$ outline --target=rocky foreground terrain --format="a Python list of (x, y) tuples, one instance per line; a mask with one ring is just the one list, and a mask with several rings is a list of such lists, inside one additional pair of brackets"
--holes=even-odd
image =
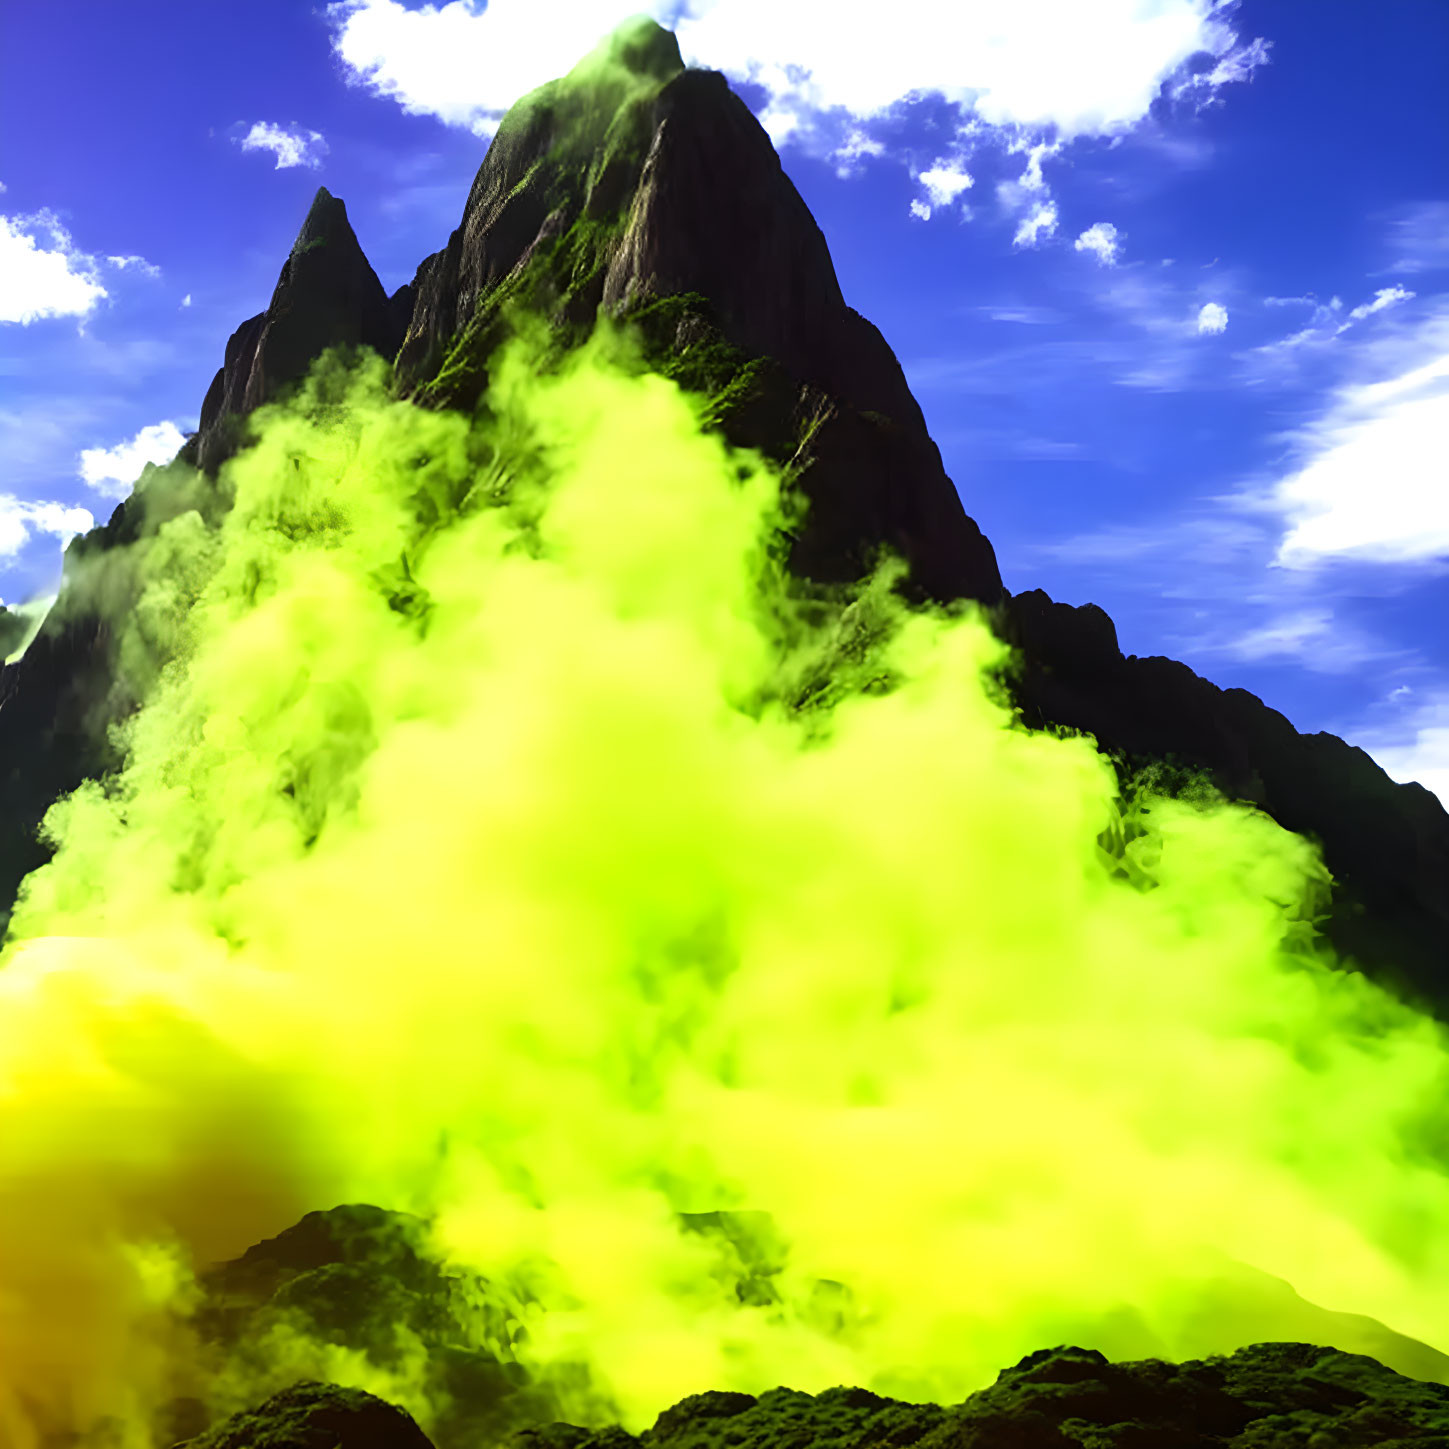
[[(1154, 1359), (1113, 1364), (1097, 1350), (1068, 1346), (1043, 1348), (1000, 1372), (996, 1382), (954, 1405), (906, 1403), (854, 1387), (836, 1387), (814, 1395), (783, 1386), (755, 1395), (714, 1390), (692, 1395), (661, 1412), (653, 1426), (636, 1436), (616, 1426), (585, 1428), (556, 1420), (554, 1394), (515, 1365), (458, 1345), (460, 1287), (415, 1248), (416, 1221), (360, 1205), (315, 1214), (209, 1274), (203, 1324), (211, 1341), (245, 1360), (282, 1321), (324, 1341), (349, 1347), (382, 1368), (395, 1361), (398, 1325), (405, 1325), (429, 1351), (425, 1392), (441, 1409), (429, 1437), (405, 1410), (363, 1391), (310, 1381), (295, 1383), (192, 1437), (202, 1406), (185, 1400), (170, 1407), (157, 1440), (196, 1449), (477, 1449), (499, 1444), (531, 1449), (861, 1449), (919, 1444), (924, 1449), (1366, 1449), (1449, 1445), (1449, 1384), (1401, 1376), (1369, 1356), (1301, 1343), (1258, 1343), (1224, 1356), (1175, 1364)], [(1421, 1371), (1449, 1380), (1449, 1358), (1421, 1347)]]

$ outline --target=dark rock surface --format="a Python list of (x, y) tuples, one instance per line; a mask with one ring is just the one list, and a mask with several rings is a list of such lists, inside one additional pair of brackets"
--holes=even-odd
[(21, 659), (0, 669), (0, 924), (8, 921), (20, 880), (50, 857), (49, 848), (37, 838), (37, 828), (50, 805), (88, 777), (99, 776), (119, 764), (105, 737), (104, 702), (109, 697), (113, 673), (112, 626), (97, 613), (88, 613), (77, 619), (48, 619)]
[(431, 1442), (408, 1413), (364, 1391), (305, 1381), (276, 1394), (256, 1408), (238, 1413), (217, 1427), (184, 1442), (186, 1449), (435, 1449)]
[(717, 1392), (691, 1396), (662, 1413), (652, 1428), (635, 1437), (613, 1427), (593, 1432), (562, 1423), (521, 1431), (512, 1442), (520, 1449), (759, 1449), (837, 1449), (914, 1445), (922, 1449), (1292, 1449), (1389, 1449), (1398, 1445), (1449, 1447), (1449, 1387), (1403, 1378), (1368, 1358), (1295, 1343), (1266, 1343), (1241, 1349), (1230, 1356), (1176, 1364), (1155, 1360), (1113, 1364), (1095, 1350), (1067, 1347), (1036, 1351), (1000, 1374), (996, 1383), (952, 1407), (901, 1402), (858, 1388), (832, 1388), (814, 1396), (782, 1387), (754, 1396)]
[[(425, 1252), (422, 1220), (364, 1204), (350, 1204), (308, 1214), (292, 1227), (201, 1275), (202, 1300), (194, 1320), (202, 1339), (224, 1360), (256, 1382), (269, 1381), (270, 1336), (279, 1329), (352, 1351), (383, 1371), (393, 1371), (420, 1347), (427, 1357), (420, 1384), (439, 1411), (432, 1435), (438, 1449), (463, 1449), (497, 1441), (518, 1425), (545, 1420), (557, 1414), (557, 1404), (545, 1387), (530, 1382), (510, 1350), (520, 1324), (491, 1299), (482, 1278), (440, 1268)], [(175, 1401), (162, 1417), (180, 1423), (188, 1412), (205, 1427), (206, 1409), (193, 1401)]]
[[(486, 360), (502, 336), (497, 310), (507, 299), (527, 300), (577, 335), (602, 307), (611, 315), (630, 316), (659, 298), (694, 297), (695, 305), (655, 314), (651, 338), (657, 358), (676, 358), (689, 350), (730, 353), (736, 374), (752, 359), (771, 359), (772, 376), (755, 376), (729, 408), (725, 432), (739, 446), (759, 446), (779, 463), (793, 460), (813, 505), (791, 565), (806, 577), (837, 583), (857, 578), (877, 545), (888, 542), (911, 561), (920, 594), (943, 601), (963, 595), (996, 602), (1003, 593), (994, 552), (962, 507), (895, 356), (878, 331), (843, 300), (825, 239), (754, 116), (717, 71), (684, 70), (673, 35), (649, 21), (628, 27), (571, 75), (526, 97), (506, 116), (477, 174), (458, 230), (418, 271), (412, 324), (396, 363), (399, 384), (422, 400), (470, 408), (486, 386)], [(744, 416), (747, 400), (771, 418)]]
[[(717, 1390), (691, 1395), (661, 1413), (653, 1426), (636, 1437), (615, 1426), (590, 1430), (558, 1421), (517, 1430), (507, 1442), (515, 1449), (868, 1449), (915, 1445), (922, 1449), (1294, 1449), (1398, 1449), (1445, 1449), (1449, 1444), (1449, 1387), (1403, 1378), (1366, 1357), (1295, 1343), (1263, 1343), (1224, 1356), (1172, 1364), (1157, 1359), (1114, 1364), (1095, 1350), (1065, 1347), (1036, 1351), (1001, 1373), (995, 1383), (951, 1407), (903, 1402), (859, 1388), (837, 1387), (812, 1395), (780, 1386), (758, 1396)], [(406, 1413), (365, 1392), (303, 1381), (185, 1442), (186, 1449), (433, 1449), (433, 1442)]]
[(1037, 590), (1012, 596), (1004, 618), (1008, 635), (1020, 646), (1025, 665), (1014, 691), (1026, 722), (1035, 727), (1051, 724), (1087, 731), (1107, 750), (1120, 753), (1128, 769), (1164, 758), (1208, 769), (1226, 796), (1255, 804), (1286, 828), (1319, 841), (1337, 883), (1320, 927), (1340, 956), (1427, 1009), (1449, 1014), (1449, 816), (1435, 795), (1418, 784), (1395, 784), (1365, 752), (1328, 733), (1299, 734), (1285, 717), (1245, 690), (1218, 688), (1173, 659), (1122, 655), (1110, 617), (1094, 605), (1068, 606)]
[(183, 447), (180, 458), (210, 473), (235, 452), (241, 438), (240, 419), (302, 378), (311, 364), (328, 346), (369, 346), (390, 360), (396, 355), (411, 314), (411, 294), (406, 287), (389, 299), (360, 246), (348, 220), (344, 203), (319, 187), (297, 239), (284, 264), (267, 310), (243, 322), (227, 342), (223, 366), (218, 370), (202, 404), (199, 432)]

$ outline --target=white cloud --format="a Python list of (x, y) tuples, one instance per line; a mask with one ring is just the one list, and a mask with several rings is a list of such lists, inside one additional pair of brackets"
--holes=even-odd
[(1051, 236), (1057, 230), (1058, 214), (1054, 201), (1036, 203), (1019, 225), (1013, 238), (1013, 245), (1019, 247), (1035, 247), (1044, 236)]
[(1337, 617), (1327, 605), (1298, 609), (1275, 616), (1262, 624), (1221, 642), (1203, 642), (1198, 651), (1205, 654), (1223, 654), (1244, 662), (1256, 663), (1272, 659), (1289, 659), (1316, 673), (1349, 673), (1369, 662), (1381, 662), (1397, 652), (1355, 625)]
[(7, 493), (0, 493), (0, 559), (12, 558), (20, 552), (34, 533), (51, 534), (66, 542), (75, 535), (95, 527), (93, 515), (87, 509), (46, 501), (26, 501)]
[(1061, 143), (1035, 142), (1019, 135), (1012, 138), (1007, 145), (1008, 154), (1027, 154), (1026, 167), (1018, 178), (999, 181), (994, 188), (1000, 209), (1009, 217), (1019, 218), (1014, 240), (1015, 246), (1033, 246), (1042, 232), (1049, 236), (1055, 232), (1058, 217), (1055, 203), (1042, 171), (1043, 160), (1062, 151)]
[[(896, 0), (888, 16), (859, 0), (566, 0), (543, 6), (532, 0), (462, 0), (412, 11), (395, 0), (340, 0), (328, 7), (336, 51), (351, 81), (397, 101), (404, 109), (488, 136), (513, 101), (568, 69), (622, 20), (642, 11), (674, 29), (686, 60), (760, 87), (766, 95), (758, 117), (778, 148), (788, 143), (848, 165), (874, 124), (908, 100), (938, 96), (957, 107), (962, 119), (940, 165), (959, 166), (964, 158), (950, 154), (992, 129), (1018, 143), (1053, 133), (1057, 146), (1078, 136), (1113, 136), (1139, 125), (1163, 90), (1207, 102), (1224, 86), (1243, 81), (1268, 57), (1265, 41), (1243, 42), (1227, 18), (1233, 7), (1215, 0), (981, 0), (968, 5), (932, 0)], [(1045, 228), (1047, 196), (1022, 204), (1029, 215), (1017, 234), (1037, 238)], [(940, 202), (923, 196), (910, 209), (924, 220)]]
[[(1251, 70), (1248, 54), (1211, 0), (1161, 0), (1150, 8), (1128, 0), (993, 0), (970, 5), (944, 4), (939, 0), (897, 0), (885, 25), (864, 6), (809, 0), (782, 7), (777, 0), (718, 0), (692, 4), (676, 29), (682, 47), (703, 63), (764, 85), (776, 107), (809, 115), (837, 105), (857, 117), (878, 116), (911, 94), (939, 93), (994, 127), (1053, 129), (1063, 138), (1114, 133), (1143, 119), (1164, 84), (1193, 56), (1208, 51), (1222, 62), (1235, 55)], [(1210, 89), (1239, 77), (1226, 71), (1202, 84)]]
[[(1441, 690), (1423, 702), (1412, 705), (1397, 726), (1386, 729), (1381, 728), (1366, 737), (1355, 737), (1390, 777), (1401, 783), (1417, 782), (1435, 794), (1449, 810), (1449, 690)], [(1397, 689), (1391, 698), (1407, 697), (1410, 691)]]
[(501, 116), (517, 99), (570, 69), (620, 22), (643, 9), (658, 17), (663, 7), (632, 0), (567, 0), (544, 7), (529, 0), (493, 0), (480, 12), (462, 0), (420, 10), (408, 10), (394, 0), (348, 0), (327, 7), (336, 29), (333, 44), (352, 81), (396, 100), (407, 113), (433, 115), (447, 124), (467, 128), (482, 136), (492, 135)]
[(1449, 556), (1449, 491), (1444, 484), (1444, 459), (1449, 450), (1449, 304), (1443, 304), (1418, 324), (1383, 339), (1364, 353), (1365, 366), (1380, 375), (1339, 388), (1324, 414), (1290, 438), (1303, 460), (1294, 472), (1274, 485), (1270, 500), (1290, 524), (1279, 548), (1277, 562), (1289, 568), (1306, 567), (1326, 558), (1345, 557), (1383, 563), (1417, 563)]
[(1395, 257), (1387, 271), (1411, 274), (1449, 268), (1449, 201), (1436, 201), (1405, 206), (1389, 220), (1389, 246)]
[[(27, 325), (43, 317), (86, 316), (108, 294), (96, 275), (97, 260), (74, 247), (71, 237), (52, 212), (44, 211), (28, 217), (0, 217), (0, 321)], [(41, 244), (34, 233), (42, 230), (49, 233), (49, 246)]]
[(1091, 252), (1097, 256), (1099, 263), (1111, 266), (1117, 259), (1120, 243), (1117, 228), (1110, 222), (1100, 222), (1092, 225), (1077, 238), (1074, 244), (1075, 250)]
[(123, 271), (133, 267), (149, 278), (155, 279), (161, 276), (160, 268), (150, 263), (144, 258), (136, 255), (120, 256), (111, 255), (105, 259), (109, 264)]
[(957, 196), (974, 185), (974, 178), (961, 167), (940, 164), (922, 173), (917, 178), (926, 190), (932, 207), (947, 206), (956, 200)]
[(1357, 321), (1404, 301), (1413, 298), (1416, 294), (1396, 285), (1391, 287), (1377, 290), (1374, 301), (1353, 308), (1349, 314), (1350, 319)]
[[(886, 151), (883, 143), (869, 137), (864, 131), (856, 130), (834, 152), (833, 159), (837, 162), (836, 173), (841, 180), (852, 179), (861, 169), (859, 162), (863, 156), (878, 157)], [(969, 187), (973, 182), (968, 175), (963, 183)]]
[(1227, 328), (1228, 316), (1227, 309), (1217, 302), (1208, 302), (1202, 306), (1197, 317), (1196, 327), (1199, 334), (1220, 334)]
[(286, 128), (272, 123), (256, 122), (239, 142), (244, 150), (262, 150), (272, 152), (276, 158), (276, 169), (304, 166), (315, 168), (320, 165), (320, 159), (329, 149), (321, 134), (296, 125)]
[(165, 421), (141, 429), (133, 438), (108, 449), (95, 448), (83, 450), (80, 456), (79, 474), (86, 483), (104, 497), (119, 499), (126, 497), (147, 463), (163, 464), (171, 461), (185, 442), (185, 437), (172, 421)]
[(1337, 295), (1324, 304), (1312, 295), (1297, 298), (1265, 297), (1262, 302), (1268, 307), (1311, 306), (1312, 315), (1304, 326), (1289, 334), (1235, 355), (1245, 365), (1253, 380), (1274, 379), (1282, 380), (1295, 374), (1308, 359), (1331, 355), (1339, 337), (1373, 316), (1384, 312), (1418, 295), (1397, 285), (1377, 290), (1372, 300), (1354, 307), (1345, 316), (1342, 301)]
[(1223, 85), (1250, 80), (1254, 69), (1269, 62), (1271, 43), (1261, 38), (1256, 38), (1245, 45), (1234, 45), (1219, 55), (1215, 65), (1204, 71), (1189, 76), (1172, 87), (1172, 94), (1179, 96), (1202, 92), (1207, 103), (1216, 98), (1216, 93)]
[(1061, 314), (1047, 307), (1032, 305), (989, 304), (969, 310), (983, 313), (994, 321), (1035, 325), (1058, 322), (1062, 320)]
[(183, 309), (192, 306), (192, 297), (190, 293), (184, 295), (180, 305)]

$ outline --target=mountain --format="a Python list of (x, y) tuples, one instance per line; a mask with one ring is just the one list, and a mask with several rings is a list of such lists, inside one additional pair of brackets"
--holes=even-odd
[[(1227, 797), (1250, 801), (1287, 828), (1318, 841), (1337, 884), (1319, 928), (1341, 957), (1431, 1011), (1449, 1011), (1449, 813), (1423, 786), (1395, 783), (1363, 752), (1326, 733), (1304, 734), (1246, 690), (1220, 689), (1173, 660), (1122, 655), (1111, 620), (1097, 606), (1057, 603), (1040, 590), (1006, 591), (991, 546), (964, 508), (894, 355), (877, 329), (844, 302), (825, 240), (759, 124), (719, 73), (684, 68), (673, 35), (648, 22), (518, 103), (498, 128), (447, 246), (422, 262), (413, 281), (388, 298), (358, 244), (341, 201), (320, 189), (265, 310), (238, 326), (202, 405), (200, 429), (180, 455), (211, 476), (240, 443), (245, 415), (295, 382), (327, 345), (363, 344), (394, 360), (398, 390), (429, 406), (470, 408), (486, 389), (486, 361), (507, 331), (506, 306), (521, 301), (547, 312), (564, 346), (585, 334), (599, 307), (640, 324), (658, 370), (709, 396), (724, 437), (787, 465), (811, 509), (789, 556), (794, 573), (824, 583), (858, 579), (885, 543), (911, 564), (903, 592), (919, 600), (976, 599), (991, 608), (998, 628), (1022, 653), (1013, 695), (1028, 725), (1087, 731), (1118, 761), (1123, 780), (1153, 761), (1209, 772)], [(50, 801), (115, 763), (105, 726), (133, 703), (117, 673), (105, 613), (88, 609), (74, 587), (18, 663), (0, 671), (0, 902), (10, 903), (21, 878), (47, 857), (34, 832)], [(145, 524), (133, 500), (121, 505), (106, 526), (71, 544), (67, 572), (171, 515), (152, 499)]]
[[(976, 600), (1021, 655), (1009, 688), (1027, 726), (1088, 731), (1115, 760), (1124, 783), (1142, 769), (1210, 773), (1222, 792), (1319, 841), (1337, 886), (1320, 927), (1343, 959), (1449, 1020), (1449, 815), (1426, 789), (1393, 783), (1366, 754), (1327, 734), (1304, 735), (1252, 694), (1218, 688), (1173, 660), (1124, 656), (1104, 611), (1005, 589), (992, 547), (967, 513), (889, 345), (843, 298), (825, 240), (758, 123), (719, 73), (685, 69), (672, 34), (643, 21), (629, 24), (569, 75), (520, 100), (498, 128), (449, 241), (389, 298), (362, 252), (341, 201), (320, 189), (266, 308), (233, 332), (181, 459), (197, 471), (186, 478), (150, 472), (110, 520), (67, 550), (67, 589), (23, 656), (0, 672), (0, 901), (49, 853), (36, 828), (51, 802), (119, 763), (110, 729), (143, 699), (155, 661), (124, 651), (115, 623), (141, 588), (123, 547), (191, 507), (212, 522), (229, 507), (223, 463), (245, 444), (247, 414), (292, 388), (327, 347), (368, 347), (392, 362), (396, 391), (426, 407), (471, 409), (486, 393), (489, 360), (520, 306), (547, 316), (561, 350), (584, 337), (601, 309), (637, 324), (655, 369), (708, 398), (708, 418), (728, 442), (772, 458), (811, 506), (788, 552), (791, 572), (825, 586), (859, 580), (885, 545), (910, 565), (900, 590), (916, 602)], [(863, 1443), (1050, 1446), (1324, 1444), (1449, 1443), (1449, 1389), (1403, 1379), (1367, 1358), (1281, 1343), (1205, 1363), (1113, 1365), (1087, 1349), (1034, 1353), (959, 1409), (901, 1404), (861, 1391), (696, 1396), (668, 1411), (643, 1438), (558, 1426), (525, 1430), (519, 1442), (550, 1446)], [(380, 1311), (409, 1325), (460, 1418), (449, 1443), (508, 1424), (547, 1424), (547, 1402), (505, 1365), (457, 1348), (449, 1324), (449, 1285), (410, 1248), (390, 1249), (381, 1262), (354, 1244), (377, 1239), (375, 1208), (313, 1216), (211, 1275), (208, 1326), (218, 1343), (238, 1343), (279, 1304), (346, 1338)], [(169, 1432), (201, 1449), (237, 1444), (427, 1445), (413, 1421), (367, 1394), (296, 1384), (234, 1422), (209, 1427), (181, 1404)], [(1398, 1340), (1427, 1378), (1447, 1367), (1432, 1350)]]

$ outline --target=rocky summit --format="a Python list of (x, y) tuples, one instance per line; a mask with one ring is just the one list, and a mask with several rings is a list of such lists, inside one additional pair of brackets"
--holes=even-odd
[[(391, 362), (397, 393), (428, 407), (471, 409), (487, 391), (489, 361), (520, 306), (547, 318), (562, 347), (582, 338), (602, 312), (637, 323), (652, 367), (707, 399), (710, 426), (773, 460), (811, 505), (787, 561), (798, 576), (825, 584), (859, 580), (886, 546), (910, 565), (901, 589), (916, 600), (978, 600), (1021, 655), (1010, 689), (1026, 726), (1090, 732), (1126, 780), (1148, 767), (1168, 778), (1206, 771), (1222, 791), (1320, 843), (1336, 884), (1318, 926), (1343, 961), (1449, 1021), (1449, 815), (1426, 789), (1393, 783), (1365, 753), (1328, 734), (1303, 734), (1251, 693), (1217, 687), (1171, 659), (1124, 656), (1105, 612), (1004, 588), (995, 556), (946, 473), (897, 360), (878, 330), (844, 301), (825, 240), (759, 124), (720, 73), (685, 68), (673, 36), (650, 21), (631, 22), (570, 74), (520, 100), (497, 129), (452, 236), (389, 298), (365, 257), (340, 200), (319, 189), (267, 306), (233, 332), (181, 457), (195, 472), (121, 504), (109, 522), (69, 547), (66, 590), (24, 655), (0, 674), (0, 904), (7, 912), (21, 880), (48, 856), (38, 825), (53, 801), (118, 764), (110, 727), (133, 711), (147, 684), (109, 624), (139, 581), (110, 569), (104, 603), (87, 585), (99, 562), (188, 508), (214, 520), (229, 506), (222, 464), (246, 443), (248, 414), (291, 389), (327, 348), (370, 348)], [(543, 1449), (934, 1445), (974, 1449), (1174, 1449), (1449, 1445), (1449, 1387), (1400, 1375), (1368, 1357), (1300, 1343), (1259, 1344), (1207, 1361), (1112, 1363), (1092, 1349), (1045, 1347), (957, 1406), (903, 1403), (859, 1389), (697, 1394), (673, 1406), (644, 1434), (557, 1422), (553, 1398), (504, 1357), (467, 1348), (459, 1316), (467, 1287), (428, 1261), (405, 1227), (375, 1208), (355, 1207), (310, 1217), (209, 1274), (197, 1323), (220, 1352), (243, 1353), (282, 1318), (387, 1368), (404, 1324), (439, 1410), (430, 1438), (407, 1413), (366, 1392), (307, 1382), (283, 1386), (233, 1417), (209, 1424), (196, 1402), (172, 1404), (156, 1440), (210, 1449), (458, 1449), (506, 1440)], [(1438, 1355), (1420, 1346), (1424, 1379), (1449, 1377)]]

